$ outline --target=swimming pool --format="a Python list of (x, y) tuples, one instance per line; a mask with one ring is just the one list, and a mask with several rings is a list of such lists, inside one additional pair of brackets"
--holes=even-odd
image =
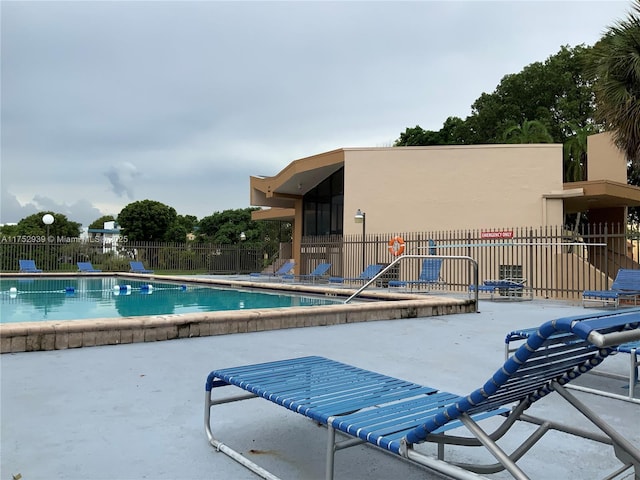
[(335, 298), (278, 292), (271, 292), (162, 282), (111, 277), (99, 278), (0, 279), (0, 323), (32, 322), (37, 321), (68, 320), (176, 314), (204, 312), (327, 305), (343, 302)]
[[(82, 296), (92, 297), (89, 305), (84, 307), (84, 317), (73, 321), (44, 319), (38, 321), (0, 322), (0, 353), (67, 349), (85, 347), (159, 341), (313, 326), (326, 326), (371, 321), (400, 319), (476, 312), (475, 302), (467, 298), (438, 297), (385, 291), (367, 291), (361, 295), (363, 302), (343, 303), (355, 290), (328, 285), (320, 286), (282, 283), (251, 279), (217, 278), (203, 278), (119, 273), (115, 274), (52, 274), (42, 273), (34, 277), (23, 274), (3, 274), (1, 279), (24, 282), (19, 287), (26, 290), (33, 280), (65, 278), (56, 288), (56, 302), (83, 302)], [(140, 301), (173, 296), (184, 299), (181, 294), (204, 286), (272, 294), (287, 294), (296, 296), (300, 303), (312, 302), (314, 307), (298, 306), (263, 308), (238, 308), (234, 310), (198, 311), (182, 313), (159, 308), (157, 314), (92, 318), (87, 318), (89, 310), (102, 303), (103, 295), (123, 304), (126, 298), (138, 297)], [(111, 290), (100, 287), (98, 292), (90, 292), (91, 280), (110, 279)], [(143, 291), (142, 284), (172, 284), (173, 290), (151, 289), (151, 293)], [(66, 283), (77, 281), (78, 289), (71, 292), (66, 290)], [(10, 301), (29, 294), (20, 294), (16, 291), (12, 300), (11, 292), (7, 294)], [(322, 298), (335, 304), (319, 304)], [(123, 290), (122, 285), (132, 285)], [(240, 307), (240, 299), (235, 306)]]

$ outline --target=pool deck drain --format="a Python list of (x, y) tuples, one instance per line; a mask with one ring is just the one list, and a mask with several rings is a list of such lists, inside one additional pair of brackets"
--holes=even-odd
[[(360, 297), (367, 302), (332, 305), (206, 312), (64, 321), (43, 321), (0, 324), (0, 353), (10, 353), (49, 350), (60, 350), (93, 346), (126, 344), (273, 330), (412, 318), (475, 312), (475, 304), (472, 300), (420, 294), (392, 293), (378, 289), (364, 292)], [(139, 280), (177, 282), (193, 285), (201, 285), (285, 291), (291, 293), (332, 296), (348, 298), (355, 290), (348, 288), (334, 288), (321, 285), (300, 284), (268, 281), (246, 281), (238, 279), (125, 274), (117, 273), (112, 276)], [(110, 276), (106, 274), (75, 274), (39, 274), (37, 278), (92, 276)], [(3, 274), (2, 278), (34, 278), (33, 275), (12, 275)]]

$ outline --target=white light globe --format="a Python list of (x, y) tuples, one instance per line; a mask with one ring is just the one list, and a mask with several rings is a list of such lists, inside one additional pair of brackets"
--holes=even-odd
[(49, 214), (45, 214), (42, 218), (43, 223), (46, 225), (50, 225), (54, 223), (54, 219), (53, 215)]

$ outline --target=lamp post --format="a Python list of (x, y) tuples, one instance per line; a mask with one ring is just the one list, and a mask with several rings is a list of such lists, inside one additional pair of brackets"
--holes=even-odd
[(366, 238), (365, 239), (366, 231), (366, 213), (358, 209), (354, 217), (355, 223), (362, 223), (362, 271), (364, 271), (366, 267), (366, 257), (365, 250), (366, 242), (365, 244)]
[[(237, 268), (238, 274), (242, 273), (241, 263), (242, 263), (241, 249), (241, 245), (239, 245), (237, 249)], [(242, 242), (246, 241), (246, 236), (245, 232), (241, 232), (239, 236), (239, 240)]]
[(54, 223), (54, 216), (48, 213), (42, 216), (42, 220), (46, 227), (46, 264), (48, 269), (50, 270), (50, 225)]

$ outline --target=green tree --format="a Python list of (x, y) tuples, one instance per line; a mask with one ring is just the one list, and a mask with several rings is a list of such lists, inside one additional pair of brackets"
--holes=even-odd
[(104, 215), (93, 221), (88, 227), (90, 229), (103, 229), (104, 227), (104, 223), (112, 221), (114, 221), (117, 219), (112, 215)]
[(244, 231), (247, 243), (257, 240), (259, 236), (254, 230), (260, 230), (259, 223), (251, 221), (251, 212), (258, 209), (254, 208), (227, 210), (220, 212), (215, 212), (211, 216), (203, 217), (200, 221), (198, 227), (198, 232), (201, 239), (217, 244), (236, 244), (240, 242), (240, 234)]
[(509, 126), (503, 133), (502, 138), (504, 143), (515, 144), (548, 143), (552, 143), (553, 139), (544, 123), (536, 120), (527, 120), (520, 125)]
[[(278, 221), (253, 221), (250, 213), (260, 209), (254, 208), (227, 210), (220, 212), (216, 212), (209, 216), (202, 218), (198, 225), (198, 241), (230, 245), (242, 243), (247, 246), (259, 246), (265, 248), (265, 252), (270, 257), (278, 251), (279, 242), (291, 242), (292, 228), (291, 223)], [(241, 240), (241, 233), (245, 233), (245, 240)]]
[[(629, 184), (634, 185), (640, 185), (640, 167), (635, 163), (629, 162), (627, 166), (627, 175)], [(630, 207), (628, 210), (628, 215), (630, 220), (636, 223), (640, 224), (640, 207)]]
[(596, 118), (605, 125), (605, 129), (612, 132), (617, 145), (625, 152), (627, 159), (636, 165), (640, 165), (640, 0), (634, 0), (631, 13), (626, 18), (609, 27), (602, 40), (593, 48), (591, 66), (596, 78), (594, 88), (596, 99)]
[(176, 219), (176, 224), (179, 225), (185, 229), (187, 233), (193, 233), (196, 229), (199, 223), (197, 217), (192, 215), (178, 215)]
[(458, 117), (448, 117), (444, 123), (442, 128), (438, 133), (442, 144), (455, 145), (470, 144), (471, 133), (465, 121)]
[(165, 241), (167, 238), (167, 233), (177, 220), (177, 213), (175, 209), (160, 202), (151, 200), (144, 200), (131, 203), (124, 207), (117, 217), (123, 235), (127, 236), (129, 241)]
[(164, 240), (168, 242), (181, 243), (186, 243), (187, 239), (188, 230), (182, 225), (175, 221), (167, 230), (164, 236)]
[(536, 62), (527, 66), (519, 73), (505, 75), (493, 93), (484, 93), (471, 105), (471, 115), (464, 120), (454, 117), (449, 117), (439, 132), (426, 131), (417, 126), (413, 129), (406, 129), (395, 142), (395, 146), (416, 145), (475, 144), (502, 143), (505, 131), (515, 126), (522, 126), (528, 121), (536, 121), (545, 125), (554, 143), (562, 143), (573, 132), (566, 130), (566, 125), (570, 123), (580, 126), (585, 126), (592, 121), (594, 108), (592, 83), (594, 76), (585, 69), (591, 48), (580, 45), (572, 49), (566, 46), (561, 47), (560, 51), (543, 62)]
[[(581, 128), (571, 124), (566, 127), (575, 133), (565, 141), (563, 148), (564, 182), (577, 182), (587, 180), (587, 169), (588, 157), (587, 152), (588, 140), (588, 136), (593, 134), (598, 133), (598, 128), (591, 123)], [(565, 215), (565, 225), (573, 224), (572, 231), (573, 237), (577, 240), (580, 224), (584, 217), (581, 211), (573, 215)], [(571, 251), (572, 247), (568, 250)]]
[(581, 127), (569, 124), (567, 129), (574, 133), (566, 139), (563, 146), (564, 182), (574, 182), (586, 180), (587, 170), (587, 148), (588, 136), (600, 132), (596, 125), (591, 124)]
[(424, 146), (435, 145), (458, 144), (464, 144), (469, 143), (470, 133), (465, 122), (460, 117), (448, 117), (439, 132), (423, 130), (419, 125), (413, 128), (407, 128), (394, 143), (394, 146)]
[(422, 129), (418, 124), (413, 128), (406, 128), (404, 132), (401, 133), (399, 138), (394, 142), (394, 146), (416, 146), (437, 145), (441, 144), (441, 139), (439, 133)]
[(188, 239), (187, 237), (189, 233), (193, 233), (198, 224), (197, 217), (192, 215), (177, 215), (175, 222), (168, 229), (165, 235), (165, 241), (180, 243), (185, 243)]
[(9, 237), (18, 235), (18, 229), (17, 224), (13, 225), (6, 225), (0, 226), (0, 233), (4, 236)]
[(81, 232), (81, 223), (71, 221), (63, 214), (56, 213), (49, 211), (44, 212), (33, 214), (19, 221), (15, 230), (17, 235), (38, 236), (42, 236), (47, 234), (47, 228), (42, 219), (45, 214), (50, 214), (54, 217), (54, 221), (48, 228), (49, 235), (56, 237), (79, 237)]
[(593, 105), (592, 76), (585, 72), (585, 68), (590, 48), (581, 45), (572, 49), (566, 46), (561, 47), (560, 51), (543, 62), (535, 62), (525, 67), (520, 73), (506, 75), (492, 94), (482, 94), (472, 106), (472, 115), (467, 120), (474, 135), (474, 143), (498, 143), (505, 129), (512, 125), (521, 125), (528, 120), (536, 120), (542, 122), (547, 128), (554, 142), (562, 143), (567, 136), (562, 127), (571, 122), (580, 125), (586, 124), (593, 115)]

